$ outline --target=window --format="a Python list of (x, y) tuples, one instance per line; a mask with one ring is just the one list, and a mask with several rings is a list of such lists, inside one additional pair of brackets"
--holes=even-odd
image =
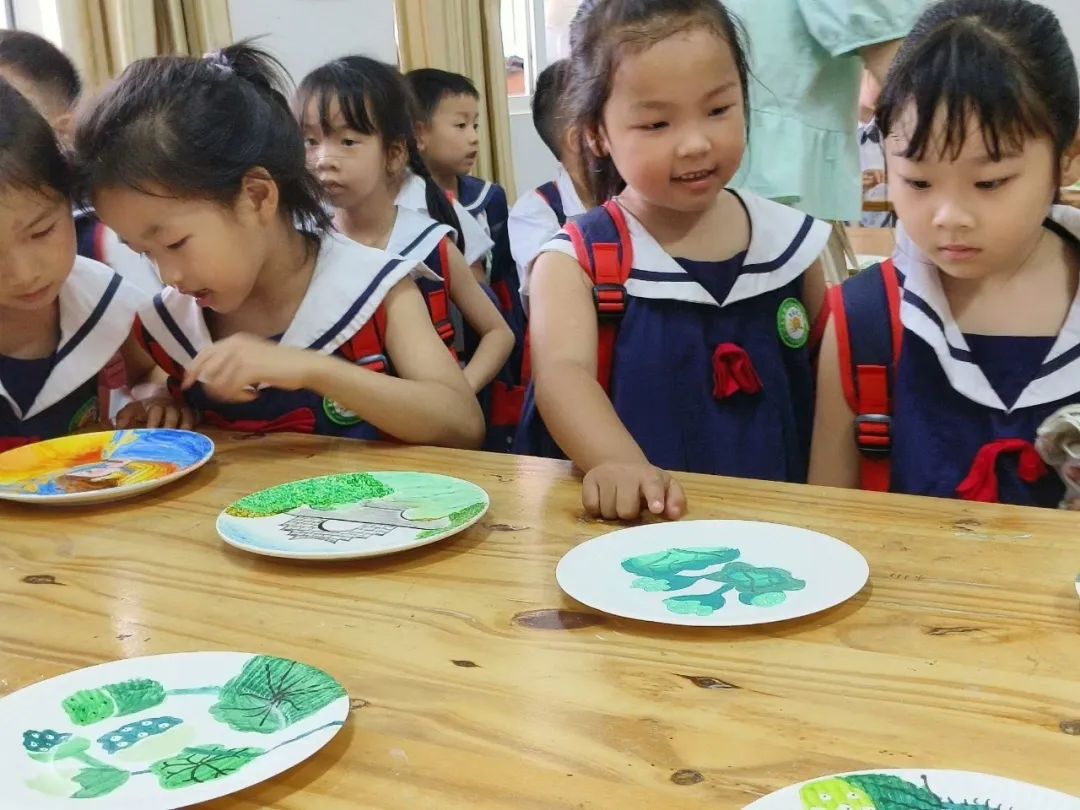
[(0, 29), (6, 29), (14, 27), (14, 18), (12, 6), (12, 0), (4, 0), (0, 5)]
[(504, 53), (506, 61), (506, 82), (511, 114), (527, 112), (536, 77), (548, 64), (569, 55), (569, 38), (570, 24), (582, 0), (502, 0), (501, 21)]

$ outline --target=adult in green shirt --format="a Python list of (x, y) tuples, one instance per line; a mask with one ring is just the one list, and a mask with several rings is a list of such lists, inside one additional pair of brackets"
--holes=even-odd
[(750, 139), (741, 169), (731, 185), (792, 206), (823, 220), (858, 222), (861, 215), (861, 175), (857, 137), (858, 100), (863, 68), (869, 69), (882, 84), (903, 38), (910, 30), (929, 0), (725, 0), (725, 5), (743, 19), (748, 34), (752, 77), (750, 89)]

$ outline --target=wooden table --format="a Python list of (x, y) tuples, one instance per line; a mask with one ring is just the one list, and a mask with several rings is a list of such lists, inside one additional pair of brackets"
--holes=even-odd
[[(993, 772), (1080, 794), (1080, 607), (1071, 581), (1080, 567), (1078, 515), (683, 475), (694, 517), (776, 520), (832, 533), (857, 547), (870, 561), (872, 581), (855, 599), (824, 614), (775, 626), (726, 630), (654, 626), (597, 615), (563, 596), (555, 583), (554, 564), (568, 548), (611, 527), (582, 518), (577, 483), (567, 465), (549, 461), (431, 449), (379, 447), (322, 438), (281, 435), (247, 439), (219, 436), (216, 461), (181, 483), (127, 504), (63, 512), (0, 506), (0, 694), (49, 676), (118, 657), (210, 649), (236, 649), (299, 658), (326, 669), (346, 684), (355, 708), (347, 727), (318, 756), (275, 780), (208, 806), (332, 810), (360, 808), (736, 808), (789, 782), (866, 767), (941, 767)], [(213, 527), (219, 508), (255, 488), (332, 471), (418, 468), (453, 473), (488, 488), (494, 505), (484, 521), (457, 539), (391, 557), (347, 564), (299, 564), (248, 555), (221, 544)]]
[(891, 256), (895, 245), (895, 230), (890, 228), (847, 227), (846, 231), (856, 254), (874, 256)]

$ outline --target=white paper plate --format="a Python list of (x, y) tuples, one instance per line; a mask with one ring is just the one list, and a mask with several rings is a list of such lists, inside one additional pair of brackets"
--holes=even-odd
[(741, 626), (781, 621), (809, 615), (834, 606), (856, 595), (866, 583), (870, 568), (861, 554), (843, 542), (823, 534), (784, 525), (744, 521), (687, 521), (653, 524), (616, 531), (587, 541), (568, 552), (558, 564), (556, 575), (560, 587), (573, 598), (593, 608), (622, 617), (669, 624), (703, 626)]
[(286, 558), (318, 560), (363, 558), (397, 552), (437, 542), (467, 529), (484, 516), (491, 502), (487, 493), (475, 484), (455, 478), (427, 473), (393, 471), (331, 475), (283, 484), (246, 497), (224, 509), (217, 521), (217, 530), (226, 543), (253, 553)]
[(926, 807), (964, 807), (1009, 810), (1080, 810), (1080, 799), (1048, 789), (1000, 777), (966, 772), (939, 770), (879, 770), (825, 777), (789, 787), (747, 805), (743, 810), (836, 810), (845, 806), (851, 810), (903, 810)]
[(343, 686), (325, 672), (295, 661), (236, 652), (198, 652), (120, 660), (71, 672), (24, 688), (0, 700), (0, 782), (3, 806), (20, 810), (44, 808), (105, 807), (111, 810), (169, 810), (211, 800), (266, 781), (312, 756), (340, 730), (349, 713), (349, 700)]

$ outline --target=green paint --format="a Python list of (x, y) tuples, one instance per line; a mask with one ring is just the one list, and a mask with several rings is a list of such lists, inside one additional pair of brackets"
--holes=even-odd
[(840, 778), (832, 778), (804, 786), (799, 792), (804, 810), (837, 810), (847, 807), (851, 810), (877, 810), (872, 800), (864, 791)]
[(418, 539), (425, 539), (446, 533), (467, 523), (483, 513), (487, 507), (487, 503), (479, 502), (452, 513), (449, 516), (450, 526), (437, 529), (429, 529), (422, 532), (418, 535)]
[(478, 495), (477, 488), (451, 477), (414, 472), (388, 472), (379, 474), (379, 480), (394, 491), (389, 500), (401, 506), (404, 519), (420, 522), (446, 519), (449, 515), (452, 521), (454, 514), (476, 506)]
[(265, 749), (248, 747), (230, 748), (217, 744), (185, 748), (174, 757), (160, 761), (151, 766), (150, 770), (158, 779), (161, 787), (171, 790), (201, 784), (231, 775), (258, 757), (265, 753)]
[(131, 714), (162, 704), (165, 699), (165, 691), (159, 682), (146, 679), (135, 679), (121, 683), (107, 685), (98, 689), (83, 690), (72, 695), (63, 701), (63, 708), (75, 725), (83, 726), (92, 724), (111, 717)]
[[(638, 575), (631, 583), (631, 587), (649, 592), (673, 592), (685, 590), (703, 581), (719, 582), (722, 586), (704, 594), (681, 594), (664, 599), (665, 607), (674, 614), (707, 617), (724, 608), (727, 603), (725, 595), (733, 590), (738, 593), (740, 602), (750, 606), (766, 608), (782, 604), (786, 599), (786, 593), (805, 589), (805, 581), (794, 578), (787, 570), (778, 568), (759, 568), (737, 560), (741, 552), (727, 546), (689, 549), (675, 548), (625, 559), (620, 566), (629, 573)], [(698, 573), (719, 565), (724, 566), (713, 573)]]
[(255, 518), (279, 515), (304, 506), (319, 510), (328, 510), (364, 501), (383, 498), (392, 494), (392, 489), (371, 475), (364, 473), (325, 476), (288, 483), (246, 496), (225, 509), (227, 514), (238, 517)]
[(930, 787), (927, 777), (923, 775), (922, 786), (892, 774), (857, 774), (820, 780), (806, 785), (800, 789), (801, 810), (997, 810), (1001, 805), (990, 800), (981, 798), (968, 801), (957, 801), (937, 795)]
[[(28, 777), (24, 784), (41, 794), (61, 798), (94, 799), (116, 792), (136, 776), (155, 775), (161, 788), (172, 790), (227, 777), (269, 751), (253, 747), (229, 748), (219, 744), (191, 745), (197, 729), (176, 716), (142, 718), (100, 736), (96, 742), (115, 763), (154, 762), (147, 770), (127, 770), (91, 756), (89, 739), (50, 729), (23, 731), (23, 747), (30, 759), (48, 766), (48, 771)], [(208, 710), (211, 717), (239, 732), (266, 734), (277, 732), (311, 716), (347, 694), (342, 686), (320, 670), (301, 663), (262, 655), (248, 660), (239, 674), (221, 687), (204, 687), (167, 690), (157, 680), (135, 679), (77, 692), (62, 701), (62, 705), (74, 725), (86, 725), (152, 708), (175, 696), (218, 696), (218, 700)], [(342, 721), (332, 721), (275, 745), (273, 751), (331, 727), (342, 725)]]
[(340, 684), (322, 671), (298, 662), (263, 656), (250, 659), (239, 676), (229, 681), (221, 690), (219, 701), (210, 708), (210, 714), (217, 720), (238, 731), (266, 734), (277, 732), (316, 713), (346, 693)]

